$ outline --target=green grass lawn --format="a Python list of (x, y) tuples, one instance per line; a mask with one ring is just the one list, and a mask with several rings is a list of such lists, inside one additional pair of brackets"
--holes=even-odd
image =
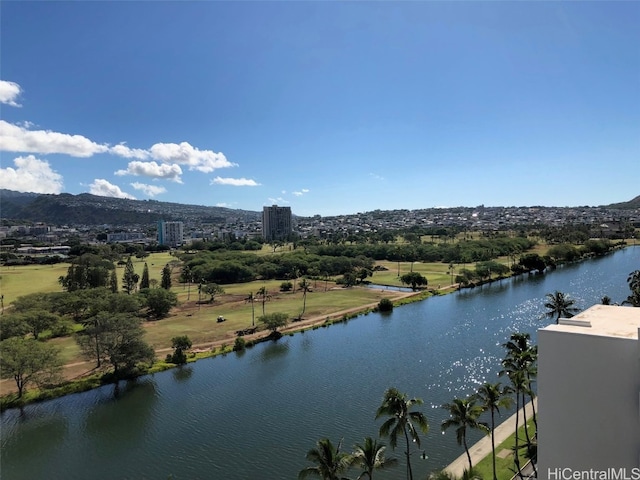
[[(514, 476), (515, 472), (514, 459), (512, 449), (515, 444), (515, 432), (503, 442), (496, 446), (496, 473), (498, 480), (509, 480)], [(483, 479), (488, 480), (493, 478), (492, 457), (490, 454), (473, 467)], [(519, 445), (526, 445), (524, 429), (524, 424), (519, 429)], [(520, 449), (520, 466), (522, 467), (528, 460), (524, 454), (524, 450)], [(532, 419), (527, 422), (530, 434), (535, 431)]]
[(4, 304), (5, 308), (17, 298), (24, 295), (41, 292), (46, 293), (63, 291), (58, 281), (59, 276), (66, 275), (69, 265), (66, 263), (51, 265), (33, 265), (10, 267), (4, 266), (0, 266), (0, 292), (4, 297)]
[[(34, 293), (46, 293), (63, 291), (57, 279), (67, 274), (70, 263), (60, 263), (53, 265), (30, 265), (12, 267), (0, 266), (0, 294), (4, 295), (4, 304), (6, 308), (18, 297)], [(148, 265), (150, 278), (161, 281), (161, 273), (164, 266), (174, 258), (166, 252), (152, 254), (144, 260), (132, 257), (132, 261), (136, 272), (142, 276), (145, 261)], [(121, 285), (124, 268), (116, 266), (119, 284)], [(175, 282), (180, 272), (174, 268)]]
[[(191, 300), (186, 300), (187, 295), (182, 286), (178, 287), (182, 304), (168, 317), (159, 321), (145, 322), (146, 338), (156, 349), (168, 348), (172, 337), (178, 335), (188, 335), (194, 344), (203, 344), (226, 339), (233, 341), (235, 331), (251, 327), (254, 321), (259, 326), (258, 318), (262, 315), (262, 302), (254, 300), (253, 307), (246, 299), (249, 292), (255, 292), (264, 284), (272, 296), (265, 304), (265, 313), (282, 312), (288, 314), (291, 319), (300, 315), (303, 308), (303, 295), (299, 290), (294, 293), (277, 291), (281, 282), (265, 282), (260, 281), (237, 285), (225, 286), (225, 294), (217, 296), (215, 302), (198, 304), (197, 288), (191, 291)], [(356, 309), (364, 305), (377, 304), (382, 297), (398, 297), (397, 292), (357, 287), (353, 288), (336, 288), (334, 283), (329, 282), (327, 291), (324, 290), (324, 282), (317, 282), (317, 289), (312, 281), (312, 291), (307, 294), (305, 311), (303, 319), (315, 317), (329, 317), (343, 310)], [(216, 322), (220, 314), (227, 320), (222, 323)]]
[(374, 272), (373, 276), (367, 279), (373, 283), (380, 284), (398, 286), (404, 286), (400, 280), (401, 276), (412, 271), (420, 273), (428, 279), (428, 288), (438, 288), (438, 286), (444, 287), (452, 283), (451, 277), (448, 272), (449, 265), (441, 262), (431, 262), (427, 263), (419, 262), (403, 262), (379, 261), (375, 265), (381, 265), (388, 270)]

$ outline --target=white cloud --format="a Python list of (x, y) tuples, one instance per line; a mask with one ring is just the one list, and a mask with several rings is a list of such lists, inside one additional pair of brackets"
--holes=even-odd
[(211, 180), (210, 184), (228, 185), (235, 186), (259, 186), (260, 184), (255, 181), (251, 179), (241, 178), (227, 178), (217, 177)]
[(299, 191), (295, 191), (291, 193), (296, 196), (301, 196), (309, 192), (309, 189), (302, 189)]
[(225, 202), (221, 202), (214, 205), (217, 207), (230, 208), (232, 207), (232, 205)]
[(135, 197), (127, 193), (122, 191), (119, 187), (111, 183), (104, 179), (95, 179), (93, 183), (90, 185), (90, 189), (89, 193), (100, 196), (109, 197), (131, 199), (135, 199)]
[(20, 107), (21, 105), (17, 103), (17, 99), (20, 95), (22, 91), (21, 87), (17, 83), (3, 80), (0, 80), (0, 103), (9, 105), (15, 107)]
[(149, 162), (133, 161), (128, 163), (127, 170), (119, 170), (115, 172), (115, 175), (121, 176), (126, 175), (141, 176), (171, 180), (177, 183), (182, 183), (181, 177), (182, 173), (182, 170), (180, 166), (175, 164), (171, 165), (165, 164), (159, 164), (155, 162)]
[(32, 130), (0, 120), (0, 151), (25, 152), (47, 154), (52, 154), (56, 153), (67, 154), (76, 157), (89, 157), (95, 154), (109, 151), (109, 146), (98, 144), (81, 135), (72, 135), (44, 130)]
[(134, 158), (144, 160), (149, 158), (150, 154), (147, 150), (141, 149), (133, 149), (127, 146), (123, 143), (110, 148), (110, 153), (126, 158)]
[(139, 190), (143, 192), (148, 196), (153, 197), (160, 194), (167, 192), (166, 188), (162, 186), (158, 186), (145, 184), (136, 182), (130, 184), (134, 189)]
[(269, 204), (273, 205), (274, 204), (286, 204), (290, 202), (281, 197), (275, 198), (273, 198), (269, 197), (268, 200)]
[(61, 193), (63, 186), (63, 177), (52, 169), (47, 161), (40, 160), (31, 154), (25, 157), (18, 157), (14, 159), (15, 169), (10, 167), (6, 168), (0, 168), (0, 188), (23, 192), (30, 192), (48, 194), (57, 194)]
[(237, 166), (237, 164), (229, 162), (223, 154), (214, 152), (210, 150), (200, 150), (185, 142), (179, 144), (171, 143), (158, 143), (153, 145), (150, 149), (151, 156), (155, 159), (168, 163), (175, 163), (183, 165), (188, 165), (190, 170), (197, 170), (205, 173), (209, 173), (216, 169)]
[(374, 173), (369, 173), (369, 176), (377, 180), (385, 180), (385, 178), (384, 177)]

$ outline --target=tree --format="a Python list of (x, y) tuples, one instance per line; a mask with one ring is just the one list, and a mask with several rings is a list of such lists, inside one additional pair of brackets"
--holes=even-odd
[(306, 455), (306, 459), (316, 464), (316, 466), (310, 466), (303, 469), (299, 472), (298, 479), (304, 479), (310, 476), (315, 476), (323, 480), (343, 480), (342, 473), (348, 470), (351, 463), (351, 458), (349, 454), (340, 451), (342, 443), (341, 440), (335, 448), (329, 439), (323, 438), (316, 443), (316, 447), (308, 451)]
[(252, 314), (252, 326), (255, 326), (255, 305), (254, 307), (255, 295), (251, 291), (245, 299), (245, 301), (251, 304)]
[(604, 305), (612, 305), (612, 298), (606, 295), (601, 298), (601, 304)]
[(27, 326), (24, 322), (22, 316), (19, 314), (11, 314), (7, 315), (2, 315), (0, 322), (0, 340), (4, 340), (13, 337), (23, 337), (29, 331)]
[(356, 277), (355, 273), (351, 272), (345, 272), (343, 275), (336, 283), (341, 284), (348, 288), (354, 286), (356, 283), (357, 278)]
[(193, 273), (191, 269), (188, 265), (184, 265), (186, 266), (183, 266), (182, 271), (181, 278), (183, 282), (188, 283), (188, 288), (187, 292), (188, 296), (187, 295), (187, 300), (190, 300), (190, 290), (191, 284), (193, 281)]
[[(516, 401), (516, 414), (515, 431), (518, 432), (519, 426), (519, 417), (520, 403), (522, 400), (526, 441), (528, 450), (531, 451), (532, 445), (526, 421), (526, 411), (525, 392), (532, 396), (530, 385), (531, 375), (535, 374), (534, 363), (537, 356), (537, 348), (531, 347), (529, 343), (530, 335), (527, 333), (516, 333), (511, 335), (509, 342), (503, 344), (507, 351), (506, 357), (502, 360), (503, 369), (499, 373), (501, 376), (506, 374), (510, 380)], [(514, 451), (519, 452), (519, 440), (516, 432)], [(520, 464), (518, 455), (514, 456), (517, 471), (520, 472)], [(534, 411), (534, 423), (535, 421), (535, 409)]]
[(39, 386), (57, 381), (61, 367), (58, 350), (51, 345), (29, 338), (13, 337), (0, 342), (0, 377), (5, 378), (14, 378), (18, 391), (18, 398), (22, 397), (28, 385), (34, 383)]
[(168, 263), (163, 268), (162, 273), (161, 284), (161, 288), (168, 290), (170, 289), (172, 285), (171, 276), (171, 269)]
[(21, 312), (22, 319), (35, 339), (37, 340), (42, 332), (51, 328), (60, 322), (60, 317), (57, 315), (48, 311), (40, 309), (34, 309)]
[[(531, 405), (532, 407), (534, 424), (537, 429), (537, 421), (535, 407), (533, 402), (534, 394), (532, 388), (533, 381), (537, 374), (537, 365), (538, 351), (537, 346), (530, 343), (530, 334), (526, 333), (515, 333), (510, 336), (510, 341), (502, 345), (508, 350), (506, 355), (502, 362), (504, 371), (502, 374), (512, 371), (517, 371), (523, 374), (524, 378), (522, 385), (522, 395), (523, 409), (525, 406), (525, 395), (528, 395), (532, 401)], [(528, 434), (526, 424), (525, 431), (528, 439)]]
[(72, 265), (69, 266), (66, 276), (60, 276), (58, 280), (64, 290), (71, 292), (77, 290), (107, 286), (109, 281), (110, 271), (113, 267), (112, 262), (98, 255), (90, 253), (85, 253), (74, 259)]
[(118, 283), (117, 274), (115, 268), (111, 271), (109, 281), (109, 287), (112, 293), (117, 293), (118, 291)]
[(85, 357), (96, 362), (96, 368), (100, 368), (105, 358), (105, 352), (103, 346), (103, 337), (108, 325), (110, 317), (109, 313), (105, 312), (100, 312), (89, 318), (83, 322), (84, 329), (76, 335), (75, 339), (81, 351)]
[(125, 265), (124, 270), (123, 279), (122, 277), (123, 285), (123, 290), (128, 294), (134, 293), (138, 280), (137, 275), (134, 268), (133, 263), (130, 256), (129, 256)]
[(450, 427), (456, 427), (456, 436), (458, 445), (464, 446), (469, 464), (469, 473), (473, 467), (466, 438), (468, 429), (474, 429), (489, 430), (488, 426), (483, 422), (479, 422), (479, 418), (483, 411), (482, 406), (476, 405), (477, 399), (475, 394), (463, 399), (455, 398), (452, 403), (446, 403), (441, 407), (449, 411), (450, 418), (442, 422), (442, 432), (446, 431)]
[(206, 303), (213, 303), (216, 295), (223, 294), (225, 293), (224, 288), (214, 283), (210, 283), (202, 285), (202, 293), (209, 295), (209, 299)]
[(288, 314), (280, 312), (276, 312), (270, 314), (259, 316), (258, 321), (264, 324), (267, 329), (271, 330), (270, 336), (276, 338), (282, 335), (276, 330), (281, 327), (284, 327), (288, 324), (289, 320)]
[(148, 314), (157, 319), (166, 317), (170, 311), (172, 307), (176, 306), (178, 302), (176, 293), (169, 290), (155, 288), (153, 289), (147, 289), (141, 292), (146, 300), (146, 305), (148, 309)]
[(144, 264), (142, 276), (140, 282), (140, 289), (148, 289), (150, 286), (149, 270), (146, 262)]
[(383, 443), (379, 443), (370, 437), (365, 437), (364, 445), (356, 444), (352, 456), (352, 464), (360, 467), (364, 471), (356, 478), (359, 480), (365, 477), (372, 480), (374, 471), (397, 465), (398, 461), (394, 458), (385, 458), (386, 447)]
[(544, 307), (547, 308), (546, 317), (555, 319), (556, 324), (559, 323), (559, 318), (571, 318), (580, 310), (575, 305), (575, 300), (564, 294), (563, 292), (556, 291), (552, 294), (550, 293), (545, 296), (547, 300), (544, 304)]
[(256, 293), (256, 296), (259, 297), (262, 304), (262, 314), (265, 315), (265, 305), (266, 301), (270, 300), (271, 296), (268, 291), (266, 287), (262, 286)]
[(519, 264), (523, 266), (527, 271), (537, 270), (538, 272), (542, 273), (546, 267), (546, 264), (543, 258), (536, 253), (531, 253), (522, 256), (519, 261)]
[(628, 275), (627, 282), (629, 287), (632, 293), (621, 303), (625, 304), (629, 304), (635, 307), (640, 307), (640, 270), (635, 270)]
[(495, 426), (495, 413), (500, 414), (500, 407), (509, 408), (512, 403), (512, 399), (507, 396), (508, 390), (502, 387), (500, 383), (491, 383), (487, 382), (480, 386), (477, 392), (477, 396), (484, 411), (490, 411), (491, 421), (490, 430), (492, 449), (493, 480), (497, 480), (496, 469), (495, 446), (494, 434)]
[(384, 298), (379, 301), (378, 306), (378, 310), (381, 312), (390, 312), (393, 310), (394, 306), (393, 302), (388, 298)]
[(305, 278), (304, 278), (300, 281), (299, 285), (299, 289), (302, 290), (303, 294), (303, 308), (301, 313), (300, 314), (299, 318), (301, 319), (306, 309), (306, 301), (307, 293), (311, 291), (311, 285), (309, 281)]
[(144, 332), (139, 319), (129, 314), (111, 314), (103, 313), (96, 316), (85, 330), (77, 336), (77, 341), (83, 352), (90, 358), (97, 359), (99, 364), (102, 359), (113, 366), (115, 376), (125, 375), (131, 372), (139, 362), (152, 362), (155, 356), (154, 349), (143, 340)]
[(422, 413), (418, 411), (411, 411), (412, 406), (423, 404), (422, 399), (418, 398), (408, 399), (405, 394), (392, 387), (386, 390), (384, 394), (382, 403), (376, 413), (376, 419), (382, 417), (390, 417), (381, 426), (379, 432), (380, 437), (389, 437), (391, 446), (394, 450), (397, 445), (399, 435), (404, 435), (406, 446), (405, 454), (407, 462), (407, 479), (413, 480), (410, 458), (411, 452), (411, 440), (420, 448), (420, 439), (418, 429), (426, 434), (428, 431), (428, 422), (426, 416)]
[(412, 290), (416, 291), (419, 286), (424, 286), (428, 284), (427, 278), (422, 275), (418, 272), (408, 272), (410, 273), (403, 274), (400, 279), (403, 284), (411, 285)]
[(190, 349), (192, 347), (192, 343), (188, 336), (183, 335), (174, 337), (171, 340), (174, 351), (171, 357), (171, 363), (178, 364), (184, 364), (188, 361), (185, 352), (185, 351)]
[(371, 269), (364, 267), (360, 267), (356, 272), (356, 277), (360, 283), (364, 282), (364, 281), (367, 277), (371, 277), (373, 275), (373, 271)]

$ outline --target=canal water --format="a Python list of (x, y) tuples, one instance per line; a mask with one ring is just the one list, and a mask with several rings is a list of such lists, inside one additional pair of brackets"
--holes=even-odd
[[(415, 479), (424, 479), (429, 472), (443, 467), (464, 451), (456, 443), (454, 430), (442, 435), (439, 427), (446, 414), (439, 405), (473, 392), (483, 381), (497, 381), (504, 343), (513, 332), (530, 332), (535, 342), (537, 329), (550, 323), (544, 316), (544, 296), (558, 289), (576, 299), (579, 308), (588, 308), (607, 295), (618, 303), (628, 296), (627, 275), (640, 267), (640, 247), (631, 247), (608, 256), (562, 267), (543, 275), (526, 275), (400, 307), (388, 315), (370, 313), (344, 323), (260, 344), (242, 353), (203, 360), (189, 366), (71, 396), (4, 412), (1, 418), (0, 476), (3, 480), (200, 479), (294, 479), (307, 462), (304, 454), (323, 436), (350, 448), (366, 436), (376, 436), (382, 421), (374, 418), (385, 389), (392, 386), (425, 401), (422, 410), (429, 418), (430, 432), (422, 437), (425, 460), (417, 452), (412, 458)], [(375, 477), (390, 480), (405, 478), (401, 448), (387, 453), (400, 459), (400, 465)]]

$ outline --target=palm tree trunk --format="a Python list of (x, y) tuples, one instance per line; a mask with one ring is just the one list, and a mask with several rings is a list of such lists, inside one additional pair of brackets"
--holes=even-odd
[(531, 447), (531, 443), (530, 436), (528, 430), (528, 425), (526, 411), (526, 399), (525, 392), (523, 389), (522, 394), (522, 399), (524, 423), (524, 428), (525, 436), (527, 444), (528, 451)]
[(529, 393), (528, 391), (531, 400), (532, 412), (532, 416), (535, 428), (536, 433), (537, 435), (537, 419), (536, 410), (534, 402), (534, 399), (535, 395), (534, 395), (530, 385), (531, 385), (530, 375), (528, 374), (527, 373), (527, 378), (529, 385)]
[(495, 443), (494, 434), (495, 430), (494, 409), (492, 406), (491, 411), (491, 433), (492, 455), (493, 478), (493, 480), (497, 480), (496, 469)]
[(407, 468), (407, 477), (409, 480), (413, 480), (412, 470), (410, 462), (410, 444), (409, 437), (407, 433), (406, 428), (404, 431), (406, 442), (406, 448)]
[(303, 316), (306, 309), (306, 291), (307, 290), (303, 291), (303, 306), (302, 313), (300, 315), (300, 319)]
[(466, 435), (464, 435), (463, 438), (463, 442), (465, 450), (469, 464), (469, 472), (470, 474), (473, 467), (472, 466), (472, 460), (469, 451), (466, 439)]
[(521, 479), (524, 480), (520, 469), (519, 452), (518, 432), (519, 426), (519, 411), (520, 395), (518, 390), (516, 390), (516, 411), (515, 434), (515, 441), (514, 448), (515, 446), (514, 457), (514, 462), (517, 469), (517, 472)]

